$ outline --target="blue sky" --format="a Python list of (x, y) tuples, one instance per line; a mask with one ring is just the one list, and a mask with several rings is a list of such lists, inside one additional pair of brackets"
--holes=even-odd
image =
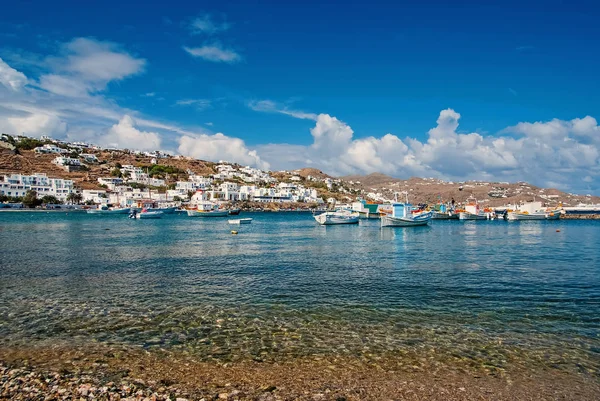
[[(592, 2), (463, 2), (458, 5), (439, 2), (404, 4), (397, 2), (170, 2), (105, 2), (90, 4), (63, 1), (45, 2), (21, 1), (4, 5), (0, 21), (0, 53), (6, 77), (24, 75), (23, 83), (0, 92), (0, 120), (4, 131), (24, 129), (31, 135), (50, 130), (53, 135), (105, 142), (114, 140), (132, 147), (145, 137), (146, 144), (197, 157), (232, 160), (277, 169), (313, 165), (340, 174), (380, 171), (399, 176), (428, 174), (450, 179), (472, 178), (527, 179), (567, 189), (596, 192), (598, 188), (598, 124), (587, 119), (583, 135), (576, 120), (597, 117), (600, 104), (598, 7)], [(457, 128), (433, 144), (430, 131), (445, 125)], [(554, 153), (548, 155), (540, 141), (546, 135)], [(76, 104), (97, 109), (99, 113), (77, 112)], [(381, 142), (387, 133), (401, 140), (392, 144)], [(569, 162), (581, 151), (587, 164)], [(549, 173), (547, 160), (561, 161)], [(496, 144), (497, 138), (521, 142)], [(571, 148), (564, 154), (565, 138)], [(525, 148), (537, 152), (533, 158)]]

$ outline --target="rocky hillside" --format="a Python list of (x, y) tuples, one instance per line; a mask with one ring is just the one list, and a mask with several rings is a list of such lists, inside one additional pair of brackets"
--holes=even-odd
[(457, 183), (430, 178), (421, 178), (413, 177), (405, 180), (395, 178), (379, 173), (362, 176), (357, 175), (342, 177), (346, 181), (351, 182), (353, 186), (361, 189), (366, 194), (379, 194), (388, 198), (393, 198), (394, 193), (399, 193), (399, 198), (404, 199), (400, 193), (407, 192), (409, 196), (409, 201), (416, 203), (426, 203), (431, 204), (440, 201), (449, 201), (454, 198), (456, 202), (464, 202), (471, 196), (491, 206), (497, 206), (537, 200), (551, 206), (561, 203), (566, 206), (582, 203), (600, 203), (600, 197), (594, 196), (570, 194), (556, 189), (548, 188), (542, 188), (523, 182), (516, 183), (498, 182), (485, 182), (473, 181)]
[[(404, 180), (377, 173), (364, 176), (353, 175), (340, 178), (341, 182), (332, 190), (328, 190), (323, 182), (305, 181), (308, 176), (324, 179), (332, 177), (321, 171), (313, 168), (305, 168), (290, 172), (276, 172), (271, 175), (282, 181), (288, 181), (293, 175), (300, 176), (304, 185), (316, 188), (324, 199), (332, 197), (340, 201), (349, 201), (359, 194), (363, 197), (369, 199), (369, 195), (380, 198), (393, 199), (395, 193), (408, 192), (410, 202), (431, 204), (440, 201), (449, 201), (453, 198), (460, 203), (464, 202), (471, 196), (491, 206), (495, 206), (526, 201), (540, 200), (551, 206), (561, 203), (566, 206), (582, 203), (600, 203), (600, 197), (584, 195), (569, 194), (556, 189), (546, 189), (537, 187), (524, 182), (514, 183), (484, 182), (447, 182), (431, 178), (427, 179), (414, 177)], [(99, 152), (95, 154), (101, 162), (89, 165), (85, 171), (68, 172), (51, 162), (57, 156), (53, 154), (37, 154), (30, 150), (22, 150), (17, 154), (10, 152), (0, 152), (0, 174), (16, 173), (27, 174), (42, 172), (52, 177), (71, 179), (82, 189), (92, 189), (99, 188), (97, 178), (110, 175), (111, 170), (117, 165), (151, 166), (151, 157), (136, 155), (122, 151)], [(183, 172), (188, 170), (201, 175), (209, 175), (215, 173), (215, 163), (178, 156), (158, 160), (161, 165), (172, 166)], [(187, 179), (187, 174), (182, 173), (177, 175), (169, 175), (165, 177), (168, 183)]]
[[(95, 154), (101, 163), (87, 165), (88, 169), (84, 171), (67, 172), (63, 168), (52, 163), (56, 156), (55, 154), (38, 154), (29, 150), (21, 150), (18, 154), (0, 153), (0, 174), (17, 173), (23, 174), (46, 173), (48, 176), (72, 180), (80, 187), (84, 189), (92, 189), (99, 188), (97, 178), (110, 175), (111, 170), (118, 164), (125, 165), (150, 166), (152, 157), (139, 156), (124, 152), (100, 152)], [(183, 171), (189, 170), (197, 174), (206, 175), (215, 173), (214, 163), (180, 157), (172, 157), (160, 160), (161, 165), (171, 166)], [(167, 183), (173, 182), (179, 179), (185, 179), (188, 175), (167, 177)]]

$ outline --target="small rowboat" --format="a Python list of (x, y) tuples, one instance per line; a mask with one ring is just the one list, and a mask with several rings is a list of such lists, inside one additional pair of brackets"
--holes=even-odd
[(228, 223), (234, 225), (245, 224), (249, 224), (252, 222), (252, 218), (243, 218), (241, 219), (234, 219), (228, 220)]

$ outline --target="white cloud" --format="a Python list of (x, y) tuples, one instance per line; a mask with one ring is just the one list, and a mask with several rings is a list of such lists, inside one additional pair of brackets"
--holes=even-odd
[[(502, 131), (500, 136), (458, 132), (460, 114), (451, 109), (441, 110), (435, 127), (429, 130), (425, 141), (388, 134), (381, 137), (354, 138), (354, 133), (349, 125), (327, 114), (318, 115), (315, 126), (310, 130), (313, 140), (310, 146), (282, 144), (270, 144), (257, 147), (262, 157), (275, 167), (289, 169), (309, 165), (337, 175), (380, 172), (396, 176), (434, 176), (453, 180), (478, 179), (510, 181), (525, 180), (541, 186), (557, 186), (563, 189), (600, 190), (600, 128), (595, 119), (589, 116), (568, 121), (555, 119), (547, 122), (523, 122)], [(268, 103), (256, 109), (263, 111), (277, 110)], [(508, 136), (501, 135), (509, 132), (514, 135)]]
[(10, 132), (18, 134), (23, 134), (29, 136), (38, 137), (42, 135), (64, 135), (67, 131), (67, 123), (56, 115), (43, 113), (32, 113), (25, 116), (13, 117), (6, 118), (7, 125), (0, 124), (3, 132)]
[(112, 126), (106, 135), (98, 138), (99, 143), (104, 145), (137, 150), (160, 150), (161, 142), (159, 134), (155, 132), (147, 132), (137, 129), (135, 120), (130, 115), (124, 115), (118, 123)]
[(0, 58), (0, 83), (6, 87), (14, 91), (19, 91), (27, 82), (27, 78), (22, 72), (18, 71), (10, 66)]
[(206, 160), (225, 160), (242, 164), (246, 164), (265, 169), (269, 169), (269, 164), (262, 160), (256, 151), (248, 149), (242, 139), (229, 137), (221, 133), (212, 135), (201, 135), (191, 136), (185, 135), (180, 138), (178, 150), (180, 154)]
[(295, 118), (302, 119), (317, 120), (317, 114), (313, 113), (309, 113), (297, 110), (292, 110), (284, 106), (278, 104), (270, 100), (262, 100), (258, 101), (251, 101), (247, 104), (249, 108), (255, 111), (265, 112), (270, 113), (278, 113), (290, 116)]
[(223, 62), (231, 64), (241, 61), (242, 57), (238, 53), (232, 49), (223, 48), (219, 43), (214, 43), (210, 45), (205, 45), (201, 47), (192, 48), (185, 46), (183, 48), (186, 52), (195, 57), (199, 57), (205, 60), (215, 62)]
[(209, 99), (181, 99), (183, 100), (178, 100), (175, 104), (179, 106), (193, 106), (199, 110), (205, 110), (211, 107), (212, 103), (213, 102)]
[(189, 26), (190, 30), (192, 34), (204, 34), (211, 35), (220, 32), (228, 30), (231, 26), (227, 21), (215, 21), (213, 16), (209, 14), (205, 14), (193, 19)]
[(47, 58), (47, 62), (53, 71), (53, 73), (42, 75), (39, 83), (40, 87), (50, 92), (64, 96), (79, 97), (104, 90), (109, 82), (122, 80), (143, 71), (146, 63), (144, 59), (137, 58), (129, 54), (118, 45), (110, 42), (104, 42), (86, 38), (77, 38), (63, 45), (60, 56)]

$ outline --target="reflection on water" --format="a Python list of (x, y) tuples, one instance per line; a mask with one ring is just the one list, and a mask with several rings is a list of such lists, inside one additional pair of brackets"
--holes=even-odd
[(17, 344), (96, 341), (185, 351), (205, 359), (233, 360), (240, 358), (275, 359), (317, 354), (345, 354), (371, 357), (388, 353), (419, 356), (434, 355), (449, 362), (466, 361), (476, 365), (500, 368), (532, 362), (557, 368), (599, 371), (600, 233), (596, 222), (472, 222), (436, 221), (429, 227), (380, 229), (379, 225), (361, 221), (360, 225), (320, 227), (309, 214), (285, 213), (246, 214), (255, 219), (251, 225), (237, 227), (239, 235), (231, 235), (226, 219), (194, 219), (176, 215), (153, 221), (132, 221), (126, 217), (23, 213), (0, 213), (0, 342), (6, 345)]

